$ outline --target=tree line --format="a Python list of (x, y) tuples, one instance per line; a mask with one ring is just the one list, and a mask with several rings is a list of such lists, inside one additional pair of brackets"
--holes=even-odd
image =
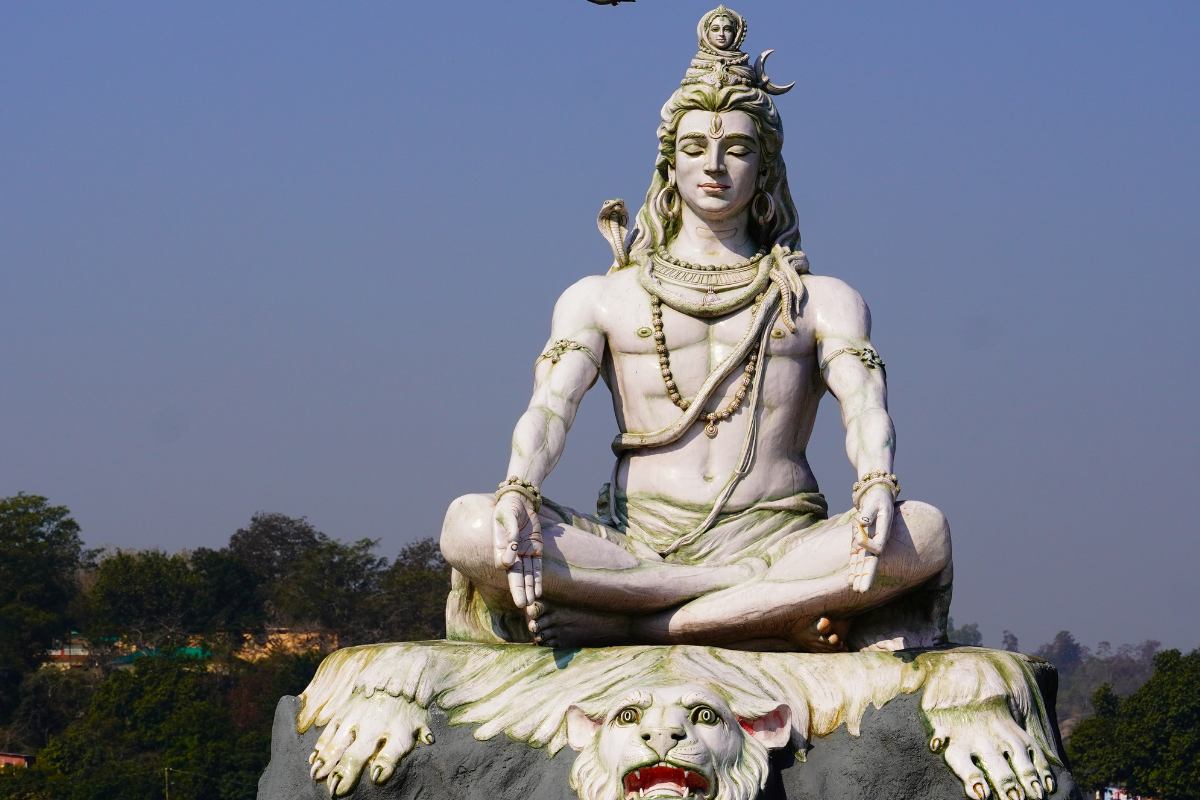
[[(376, 554), (377, 540), (345, 542), (327, 536), (304, 519), (259, 512), (220, 549), (199, 548), (172, 554), (158, 549), (87, 551), (68, 509), (34, 494), (0, 499), (0, 752), (37, 754), (32, 769), (0, 768), (0, 800), (140, 800), (164, 796), (168, 780), (172, 798), (254, 799), (258, 780), (267, 763), (274, 708), (281, 695), (301, 693), (328, 648), (371, 642), (444, 638), (444, 607), (450, 572), (432, 538), (406, 546), (392, 562)], [(48, 652), (68, 642), (85, 643), (87, 655), (79, 669), (47, 668)], [(277, 631), (301, 634), (310, 649), (281, 646)]]
[[(172, 799), (250, 800), (269, 759), (270, 734), (277, 698), (302, 692), (328, 648), (371, 642), (442, 638), (449, 570), (432, 538), (407, 546), (390, 562), (376, 554), (377, 542), (367, 539), (346, 543), (323, 534), (305, 520), (272, 513), (258, 513), (220, 549), (203, 548), (171, 554), (158, 550), (87, 551), (69, 511), (39, 496), (22, 494), (0, 500), (0, 751), (37, 754), (31, 769), (0, 768), (0, 800), (140, 800), (164, 797), (168, 781)], [(1076, 780), (1087, 792), (1118, 784), (1132, 793), (1167, 800), (1200, 799), (1200, 652), (1160, 651), (1158, 641), (1114, 648), (1103, 641), (1093, 652), (1064, 630), (1033, 653), (1055, 664), (1059, 674), (1058, 712)], [(44, 668), (49, 649), (70, 640), (87, 642), (88, 656), (81, 669)], [(270, 646), (273, 630), (311, 635), (312, 649)], [(983, 645), (977, 624), (955, 627), (951, 619), (950, 639), (958, 644)], [(1003, 648), (1018, 651), (1017, 636), (1005, 630)]]

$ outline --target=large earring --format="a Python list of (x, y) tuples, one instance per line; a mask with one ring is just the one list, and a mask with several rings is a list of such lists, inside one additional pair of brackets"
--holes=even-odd
[[(761, 189), (755, 196), (751, 204), (751, 211), (757, 224), (762, 228), (765, 228), (775, 215), (775, 202), (771, 194)], [(765, 198), (766, 202), (766, 209), (760, 212), (760, 201)]]
[(678, 191), (673, 184), (667, 184), (655, 195), (654, 207), (659, 216), (668, 220), (673, 220), (680, 216), (682, 208), (682, 202)]

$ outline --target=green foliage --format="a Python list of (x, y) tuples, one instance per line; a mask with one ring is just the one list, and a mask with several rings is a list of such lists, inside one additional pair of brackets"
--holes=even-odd
[(83, 717), (95, 687), (102, 677), (94, 670), (44, 668), (27, 674), (21, 683), (18, 694), (18, 704), (12, 716), (12, 723), (3, 733), (0, 749), (30, 753), (44, 747), (53, 735), (63, 730), (72, 722)]
[(203, 577), (193, 571), (186, 554), (169, 555), (159, 550), (120, 552), (106, 557), (98, 564), (92, 588), (88, 594), (86, 630), (93, 637), (122, 637), (138, 648), (158, 648), (187, 645), (188, 635), (197, 627), (193, 612), (195, 598), (203, 585)]
[(983, 645), (983, 638), (977, 623), (966, 624), (960, 628), (956, 628), (952, 617), (948, 619), (948, 637), (950, 642), (958, 644), (979, 647)]
[(1082, 647), (1081, 656), (1068, 673), (1060, 671), (1060, 685), (1057, 704), (1059, 719), (1065, 735), (1073, 735), (1075, 723), (1094, 712), (1093, 697), (1100, 686), (1109, 685), (1114, 696), (1127, 697), (1149, 680), (1154, 672), (1154, 656), (1161, 643), (1149, 639), (1139, 645), (1122, 645), (1114, 652), (1109, 643), (1102, 641), (1094, 654)]
[[(373, 553), (377, 543), (366, 538), (347, 544), (324, 535), (305, 520), (277, 514), (256, 514), (247, 528), (236, 531), (227, 548), (170, 554), (157, 550), (116, 552), (85, 562), (77, 527), (66, 508), (49, 506), (45, 498), (22, 495), (0, 501), (0, 715), (0, 749), (38, 753), (33, 769), (0, 769), (0, 800), (118, 800), (162, 797), (166, 769), (170, 770), (171, 798), (250, 799), (268, 759), (271, 726), (279, 697), (301, 693), (314, 674), (324, 654), (273, 652), (255, 662), (239, 658), (240, 646), (269, 626), (326, 634), (341, 644), (442, 638), (450, 570), (432, 538), (405, 547), (393, 564)], [(35, 669), (47, 648), (70, 632), (73, 621), (94, 656), (88, 669)], [(111, 656), (138, 651), (127, 670)], [(185, 657), (184, 647), (214, 652), (202, 659)]]
[(1087, 649), (1081, 646), (1068, 631), (1060, 631), (1055, 637), (1053, 641), (1040, 647), (1035, 654), (1039, 657), (1051, 662), (1058, 669), (1060, 676), (1070, 676), (1083, 659), (1087, 656)]
[(1154, 656), (1154, 675), (1139, 689), (1123, 700), (1106, 684), (1091, 698), (1096, 715), (1079, 723), (1067, 744), (1076, 780), (1085, 789), (1094, 790), (1109, 785), (1123, 785), (1129, 793), (1156, 797), (1160, 800), (1189, 800), (1200, 796), (1200, 649), (1185, 655), (1177, 650), (1168, 650)]
[(378, 634), (373, 641), (416, 641), (445, 638), (445, 606), (450, 577), (450, 568), (433, 539), (424, 539), (402, 549), (394, 563), (385, 571), (380, 580), (381, 596), (378, 613), (379, 627)]
[(78, 526), (64, 506), (51, 506), (45, 497), (22, 494), (0, 500), (0, 723), (5, 721), (16, 703), (16, 691), (24, 674), (38, 665), (53, 642), (69, 631), (68, 609), (76, 590), (76, 572), (81, 563), (82, 547)]
[(364, 539), (348, 544), (325, 538), (320, 542), (301, 553), (288, 570), (287, 579), (276, 584), (272, 593), (272, 601), (277, 611), (295, 627), (334, 631), (342, 645), (366, 642), (373, 627), (371, 617), (372, 608), (380, 594), (379, 581), (388, 560), (372, 555), (377, 541)]
[(269, 759), (269, 732), (275, 704), (282, 694), (299, 694), (315, 672), (321, 655), (313, 653), (298, 656), (279, 654), (255, 663), (240, 661), (214, 665), (207, 659), (164, 656), (137, 658), (132, 669), (115, 672), (98, 686), (85, 714), (41, 751), (33, 768), (0, 775), (0, 800), (139, 800), (163, 797), (165, 769), (171, 768), (171, 797), (180, 799), (253, 800), (259, 778)]

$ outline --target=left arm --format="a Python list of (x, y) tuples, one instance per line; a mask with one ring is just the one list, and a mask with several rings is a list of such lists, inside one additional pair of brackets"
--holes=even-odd
[[(847, 455), (860, 476), (878, 473), (891, 474), (895, 448), (895, 430), (887, 408), (887, 389), (884, 369), (870, 341), (871, 322), (869, 308), (857, 293), (841, 281), (827, 277), (805, 278), (816, 320), (817, 356), (825, 382), (839, 403), (846, 434)], [(857, 529), (852, 551), (850, 581), (856, 591), (864, 592), (871, 588), (879, 556), (886, 545), (895, 515), (894, 497), (887, 485), (877, 484), (867, 489), (858, 500)]]

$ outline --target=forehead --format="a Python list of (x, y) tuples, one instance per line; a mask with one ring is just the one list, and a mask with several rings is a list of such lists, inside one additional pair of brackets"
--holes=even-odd
[(666, 705), (684, 705), (690, 707), (700, 704), (710, 705), (720, 711), (724, 709), (726, 705), (722, 698), (705, 686), (694, 684), (685, 684), (660, 688), (653, 690), (654, 702)]
[[(757, 140), (757, 133), (752, 118), (744, 112), (739, 111), (720, 112), (722, 127), (726, 133), (735, 132), (742, 133), (752, 136)], [(681, 120), (677, 135), (686, 133), (697, 132), (708, 133), (714, 112), (698, 110), (693, 110), (686, 113)]]
[(709, 24), (709, 29), (715, 29), (727, 27), (734, 27), (732, 20), (725, 16), (717, 16)]

